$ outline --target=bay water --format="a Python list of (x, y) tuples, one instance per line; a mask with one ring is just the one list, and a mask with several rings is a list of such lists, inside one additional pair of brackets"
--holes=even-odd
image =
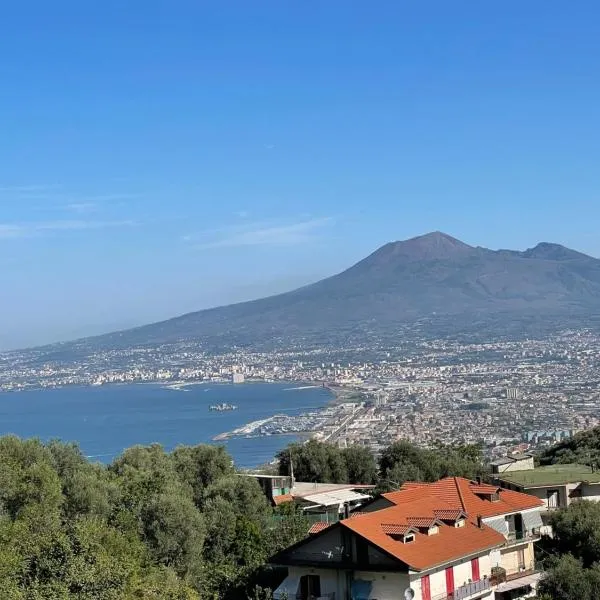
[[(0, 393), (0, 435), (12, 433), (24, 438), (37, 437), (45, 441), (55, 439), (78, 442), (84, 454), (94, 461), (109, 463), (127, 447), (138, 444), (161, 443), (168, 451), (179, 445), (211, 444), (214, 436), (237, 428), (251, 421), (267, 418), (276, 414), (298, 415), (327, 405), (333, 399), (329, 390), (319, 387), (305, 387), (298, 384), (280, 384), (249, 383), (245, 384), (209, 384), (191, 385), (181, 389), (173, 389), (157, 384), (134, 384), (91, 387), (70, 387), (21, 392)], [(263, 437), (239, 437), (217, 442), (226, 446), (238, 467), (249, 468), (271, 461), (276, 453), (298, 437), (290, 435), (274, 435)], [(235, 411), (210, 411), (209, 406), (225, 402), (237, 406)]]

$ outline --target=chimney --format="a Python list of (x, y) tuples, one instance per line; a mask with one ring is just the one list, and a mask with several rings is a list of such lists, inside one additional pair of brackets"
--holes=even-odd
[(483, 528), (483, 522), (482, 517), (483, 516), (479, 515), (477, 517), (477, 527), (481, 529)]
[(350, 516), (350, 508), (348, 502), (344, 503), (344, 519), (348, 519)]
[(482, 478), (479, 474), (476, 478), (477, 484), (480, 485), (482, 484)]

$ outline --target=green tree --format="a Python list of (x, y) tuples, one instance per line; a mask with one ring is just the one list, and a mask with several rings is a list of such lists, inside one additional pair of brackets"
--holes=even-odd
[(432, 482), (445, 477), (454, 476), (466, 477), (472, 479), (484, 473), (481, 450), (476, 446), (468, 445), (455, 448), (441, 445), (432, 449), (426, 449), (420, 448), (407, 441), (399, 441), (384, 449), (380, 458), (380, 473), (383, 485), (398, 485), (410, 480)]
[(234, 473), (233, 462), (230, 456), (222, 446), (199, 445), (194, 447), (181, 446), (175, 449), (172, 455), (172, 459), (179, 478), (192, 489), (194, 500), (198, 506), (202, 504), (202, 498), (207, 487), (214, 484), (219, 480)]
[(392, 444), (384, 449), (381, 454), (379, 464), (381, 478), (400, 483), (410, 479), (423, 480), (427, 481), (434, 480), (437, 471), (431, 463), (427, 452), (407, 441), (400, 441)]
[(311, 521), (306, 516), (302, 508), (293, 502), (288, 502), (275, 508), (273, 516), (273, 521), (274, 525), (268, 537), (267, 541), (269, 545), (269, 556), (277, 552), (294, 544), (307, 536), (311, 525)]
[(170, 493), (156, 495), (150, 499), (142, 511), (142, 519), (144, 530), (144, 539), (151, 554), (156, 563), (173, 568), (180, 576), (196, 575), (201, 569), (204, 544), (205, 526), (204, 518), (196, 507), (191, 498), (181, 494)]
[(63, 507), (63, 513), (68, 520), (80, 515), (93, 515), (107, 518), (118, 498), (118, 489), (106, 468), (98, 464), (90, 464), (83, 455), (78, 445), (70, 443), (66, 444), (53, 439), (47, 446), (50, 456), (52, 466), (60, 478), (64, 498)]
[(336, 446), (314, 440), (310, 440), (304, 444), (294, 443), (277, 454), (280, 475), (291, 475), (290, 461), (291, 457), (295, 479), (299, 481), (316, 482), (347, 483), (348, 479), (348, 473), (345, 461), (340, 449)]
[(600, 587), (600, 567), (596, 564), (590, 568), (584, 568), (581, 562), (571, 555), (567, 554), (554, 560), (539, 584), (538, 593), (541, 598), (547, 597), (553, 600), (597, 600)]
[(372, 484), (376, 483), (378, 477), (377, 466), (373, 453), (369, 448), (363, 446), (353, 445), (342, 450), (342, 457), (346, 465), (347, 477), (348, 483), (365, 484)]
[(553, 529), (557, 549), (560, 554), (572, 553), (576, 558), (580, 559), (585, 567), (589, 567), (596, 562), (600, 561), (600, 504), (593, 502), (581, 502), (572, 504), (567, 508), (551, 514), (550, 523)]

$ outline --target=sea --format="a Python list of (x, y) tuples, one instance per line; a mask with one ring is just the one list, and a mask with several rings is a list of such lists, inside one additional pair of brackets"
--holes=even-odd
[[(268, 383), (246, 383), (242, 384), (209, 384), (191, 385), (176, 389), (158, 384), (132, 384), (91, 387), (69, 387), (20, 392), (0, 393), (0, 435), (12, 433), (24, 438), (37, 437), (45, 441), (52, 439), (77, 442), (85, 455), (92, 461), (109, 463), (126, 448), (133, 445), (159, 443), (169, 451), (179, 445), (194, 445), (202, 443), (218, 443), (224, 445), (232, 456), (237, 467), (250, 468), (270, 462), (278, 451), (299, 437), (291, 435), (274, 435), (262, 437), (237, 437), (218, 442), (212, 441), (215, 436), (242, 426), (249, 422), (280, 414), (297, 415), (327, 406), (332, 399), (331, 391), (321, 387), (309, 387), (297, 384)], [(224, 402), (237, 406), (237, 411), (209, 411), (209, 406)]]

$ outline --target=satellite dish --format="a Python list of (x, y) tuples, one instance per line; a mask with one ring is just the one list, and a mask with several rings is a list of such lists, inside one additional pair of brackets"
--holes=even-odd
[(412, 588), (408, 587), (410, 588), (406, 588), (404, 592), (404, 600), (414, 600), (415, 596), (415, 592)]

